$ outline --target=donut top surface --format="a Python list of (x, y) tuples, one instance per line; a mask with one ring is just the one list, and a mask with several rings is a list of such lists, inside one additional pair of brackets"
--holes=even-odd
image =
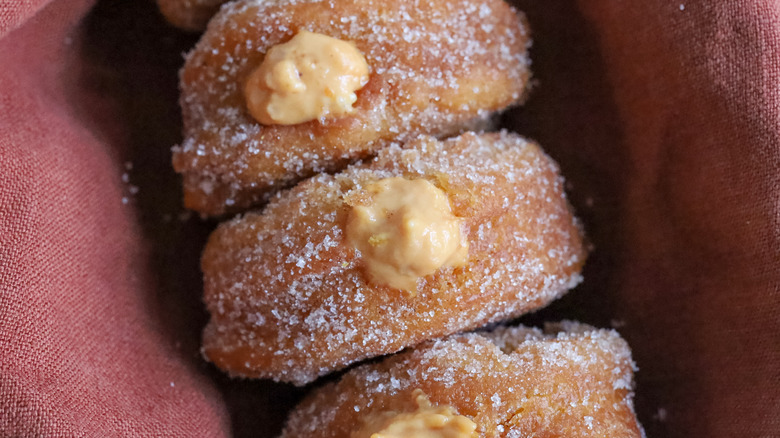
[[(491, 115), (523, 100), (531, 74), (528, 51), (531, 41), (523, 15), (501, 0), (289, 0), (281, 2), (246, 0), (226, 4), (210, 23), (198, 44), (187, 54), (180, 78), (184, 141), (173, 149), (173, 167), (185, 176), (186, 206), (208, 214), (238, 211), (267, 199), (268, 192), (322, 171), (334, 171), (355, 160), (366, 157), (394, 142), (407, 142), (422, 134), (438, 137), (454, 135), (472, 128), (485, 126)], [(369, 68), (369, 81), (357, 91), (352, 113), (289, 125), (259, 123), (248, 110), (245, 89), (251, 74), (261, 65), (272, 47), (288, 42), (303, 30), (352, 43), (362, 53)]]
[(425, 179), (411, 180), (399, 177), (390, 177), (371, 183), (364, 189), (351, 192), (345, 198), (345, 202), (352, 205), (346, 228), (347, 239), (363, 254), (364, 267), (371, 281), (407, 291), (416, 291), (419, 278), (432, 274), (443, 266), (456, 267), (464, 265), (467, 259), (468, 242), (464, 240), (463, 221), (454, 216), (447, 195), (443, 191)]
[(354, 111), (352, 106), (357, 99), (355, 92), (367, 83), (369, 70), (365, 58), (353, 44), (317, 33), (301, 31), (289, 41), (272, 47), (260, 65), (249, 77), (245, 89), (248, 110), (255, 119), (264, 124), (294, 124), (348, 114)]
[[(383, 149), (373, 161), (354, 166), (336, 175), (321, 174), (279, 194), (261, 211), (251, 212), (220, 225), (211, 236), (203, 254), (204, 300), (212, 317), (203, 337), (204, 352), (216, 365), (236, 376), (271, 378), (302, 384), (364, 358), (390, 353), (432, 338), (516, 316), (547, 304), (581, 282), (580, 270), (587, 256), (581, 230), (567, 203), (557, 165), (535, 144), (508, 132), (480, 135), (470, 133), (442, 142), (426, 136), (403, 148), (396, 146)], [(349, 193), (390, 177), (427, 180), (446, 193), (454, 216), (463, 220), (468, 249), (468, 262), (462, 267), (443, 267), (419, 280), (415, 294), (371, 282), (364, 269), (364, 257), (347, 241), (345, 228), (350, 208), (344, 201)]]
[(418, 408), (412, 395), (421, 390), (434, 406), (451, 406), (458, 414), (469, 418), (477, 425), (476, 434), (479, 438), (520, 437), (568, 437), (640, 438), (644, 436), (635, 415), (633, 405), (633, 371), (635, 367), (628, 344), (613, 330), (606, 330), (572, 322), (545, 325), (545, 331), (524, 327), (500, 327), (493, 331), (454, 335), (448, 338), (431, 341), (380, 361), (356, 367), (348, 372), (337, 382), (332, 382), (314, 390), (291, 414), (281, 438), (305, 436), (315, 438), (346, 438), (384, 412), (415, 412)]

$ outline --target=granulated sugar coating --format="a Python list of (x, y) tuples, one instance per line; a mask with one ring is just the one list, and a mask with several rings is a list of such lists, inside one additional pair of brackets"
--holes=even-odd
[[(531, 40), (523, 16), (501, 0), (287, 0), (283, 1), (249, 0), (226, 4), (212, 20), (199, 43), (188, 55), (180, 76), (184, 131), (183, 143), (174, 148), (174, 168), (184, 176), (185, 206), (206, 214), (236, 212), (263, 201), (271, 191), (322, 171), (331, 171), (344, 167), (348, 162), (368, 156), (393, 142), (405, 142), (421, 134), (442, 137), (485, 126), (493, 113), (523, 100), (530, 76), (527, 50)], [(248, 114), (243, 91), (247, 77), (262, 61), (270, 47), (287, 41), (303, 29), (354, 43), (365, 57), (370, 69), (369, 81), (357, 94), (354, 113), (348, 116), (321, 119), (294, 125), (261, 125)]]
[(415, 411), (414, 390), (422, 391), (433, 405), (449, 405), (475, 422), (479, 438), (568, 437), (638, 438), (644, 435), (633, 411), (633, 364), (628, 346), (614, 330), (598, 330), (578, 323), (567, 322), (548, 326), (544, 335), (540, 330), (523, 327), (503, 328), (490, 332), (457, 335), (441, 340), (430, 341), (376, 363), (358, 367), (345, 374), (339, 382), (328, 384), (315, 390), (291, 413), (281, 438), (306, 436), (312, 438), (369, 438), (352, 434), (379, 415)]
[[(204, 332), (204, 354), (219, 367), (236, 376), (261, 377), (301, 384), (362, 359), (390, 353), (426, 340), (510, 318), (544, 306), (577, 284), (586, 255), (580, 228), (567, 203), (557, 165), (534, 144), (514, 134), (505, 132), (481, 135), (470, 133), (442, 142), (427, 136), (411, 142), (404, 150), (396, 145), (383, 149), (372, 162), (351, 167), (336, 175), (321, 174), (275, 196), (263, 212), (249, 213), (221, 225), (210, 238), (202, 259), (206, 303), (212, 317)], [(345, 240), (344, 231), (350, 207), (344, 200), (371, 182), (394, 176), (426, 179), (447, 194), (454, 215), (462, 219), (468, 242), (468, 263), (460, 268), (444, 268), (419, 280), (416, 294), (367, 283), (359, 253)]]

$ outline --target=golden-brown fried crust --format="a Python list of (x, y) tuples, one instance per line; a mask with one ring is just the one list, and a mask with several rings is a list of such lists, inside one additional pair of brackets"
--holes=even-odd
[(442, 340), (430, 341), (377, 363), (360, 366), (348, 372), (338, 381), (316, 389), (291, 413), (281, 438), (306, 436), (312, 438), (348, 438), (372, 418), (385, 412), (411, 412), (416, 409), (413, 392), (420, 389), (434, 405), (450, 405), (461, 415), (468, 417), (476, 423), (480, 438), (507, 437), (588, 437), (621, 438), (642, 437), (642, 431), (633, 411), (632, 392), (633, 364), (628, 346), (615, 331), (601, 330), (571, 322), (548, 326), (546, 335), (539, 330), (523, 327), (501, 328), (493, 332), (457, 335)]
[[(457, 134), (523, 98), (530, 75), (527, 51), (531, 41), (523, 17), (502, 0), (291, 0), (277, 2), (246, 0), (227, 4), (212, 21), (199, 43), (188, 55), (180, 76), (185, 141), (174, 149), (173, 167), (185, 176), (186, 205), (206, 214), (221, 214), (261, 202), (268, 191), (324, 170), (339, 169), (350, 161), (367, 156), (394, 141), (405, 142), (423, 133), (439, 137)], [(297, 32), (304, 29), (353, 42), (364, 55), (370, 68), (370, 80), (359, 92), (353, 115), (292, 125), (261, 125), (248, 114), (242, 89), (249, 74), (261, 63), (268, 48), (288, 40)]]
[(157, 0), (159, 10), (169, 23), (183, 30), (194, 32), (204, 31), (210, 18), (216, 14), (222, 4), (228, 0)]
[[(443, 142), (427, 137), (412, 142), (406, 150), (395, 146), (383, 149), (373, 162), (349, 168), (338, 175), (320, 175), (276, 196), (262, 213), (251, 213), (221, 225), (210, 238), (202, 259), (206, 303), (212, 317), (204, 333), (204, 353), (216, 365), (234, 375), (268, 378), (302, 384), (361, 359), (394, 352), (418, 342), (516, 316), (547, 304), (581, 281), (579, 273), (586, 256), (580, 229), (565, 198), (557, 165), (535, 145), (516, 135), (504, 132), (481, 135), (469, 133)], [(463, 219), (469, 248), (469, 261), (465, 267), (444, 268), (420, 281), (416, 295), (366, 282), (359, 254), (345, 240), (344, 229), (349, 208), (343, 198), (350, 190), (389, 176), (427, 179), (446, 193), (455, 215)]]

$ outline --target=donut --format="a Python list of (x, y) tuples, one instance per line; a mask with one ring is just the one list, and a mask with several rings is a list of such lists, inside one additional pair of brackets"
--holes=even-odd
[(183, 176), (184, 205), (205, 215), (232, 214), (266, 202), (272, 193), (323, 171), (334, 172), (395, 142), (404, 143), (422, 134), (441, 138), (488, 127), (492, 115), (524, 100), (530, 79), (528, 50), (531, 40), (524, 16), (502, 0), (288, 0), (284, 1), (244, 0), (225, 4), (187, 57), (180, 74), (183, 141), (173, 149), (173, 168)]
[(314, 390), (291, 412), (281, 437), (344, 438), (448, 437), (454, 438), (531, 437), (643, 437), (643, 432), (633, 410), (633, 363), (628, 345), (614, 330), (599, 330), (579, 323), (566, 322), (546, 326), (545, 331), (524, 327), (499, 328), (489, 332), (454, 335), (442, 340), (432, 340), (378, 362), (359, 366), (344, 374), (338, 382), (331, 382)]
[(320, 174), (276, 195), (262, 211), (251, 212), (223, 223), (211, 234), (203, 253), (204, 299), (211, 316), (202, 340), (205, 357), (233, 376), (269, 378), (301, 385), (362, 359), (391, 353), (426, 340), (508, 319), (544, 306), (581, 281), (580, 271), (587, 254), (581, 229), (567, 201), (557, 165), (535, 143), (506, 131), (487, 134), (468, 133), (442, 141), (425, 135), (404, 146), (387, 146), (372, 160), (349, 167), (338, 175)]
[(157, 4), (160, 11), (164, 18), (172, 25), (185, 31), (196, 32), (203, 31), (211, 17), (215, 15), (222, 4), (228, 0), (157, 0)]

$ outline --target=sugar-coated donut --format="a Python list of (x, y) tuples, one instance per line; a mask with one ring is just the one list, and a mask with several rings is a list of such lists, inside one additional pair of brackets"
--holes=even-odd
[[(336, 175), (321, 174), (275, 196), (263, 211), (253, 212), (221, 224), (211, 236), (203, 254), (204, 300), (212, 317), (202, 338), (204, 355), (231, 375), (269, 378), (301, 384), (365, 358), (387, 354), (430, 339), (524, 314), (547, 304), (581, 281), (580, 270), (586, 257), (581, 230), (566, 200), (558, 167), (537, 145), (509, 132), (478, 135), (470, 133), (444, 141), (425, 136), (403, 147), (393, 146), (381, 150), (373, 161), (350, 167)], [(450, 245), (454, 261), (422, 277), (407, 290), (373, 279), (366, 267), (370, 260), (347, 238), (349, 221), (368, 196), (364, 193), (377, 182), (396, 179), (426, 181), (425, 185), (443, 194), (461, 228), (463, 245)], [(398, 244), (410, 238), (390, 233), (377, 241)]]
[(194, 32), (204, 30), (210, 18), (216, 14), (222, 4), (228, 0), (157, 0), (158, 7), (161, 13), (169, 23), (181, 29)]
[(338, 381), (317, 388), (291, 412), (281, 438), (306, 437), (314, 438), (427, 437), (489, 438), (498, 437), (568, 437), (638, 438), (644, 435), (633, 410), (633, 364), (629, 347), (614, 330), (601, 330), (571, 322), (547, 326), (544, 335), (540, 330), (522, 327), (500, 328), (490, 332), (455, 335), (442, 340), (430, 341), (375, 363), (360, 366), (348, 372)]
[[(524, 99), (530, 75), (527, 51), (531, 39), (523, 15), (502, 0), (241, 0), (223, 6), (193, 50), (187, 56), (180, 78), (184, 131), (184, 142), (174, 148), (173, 167), (184, 176), (185, 206), (208, 215), (239, 211), (267, 200), (270, 192), (322, 171), (332, 171), (371, 154), (393, 142), (405, 142), (421, 134), (441, 137), (486, 126), (492, 114)], [(368, 81), (357, 91), (352, 113), (293, 124), (262, 124), (247, 110), (246, 85), (269, 51), (304, 31), (324, 35), (353, 44), (364, 57), (369, 69)]]

